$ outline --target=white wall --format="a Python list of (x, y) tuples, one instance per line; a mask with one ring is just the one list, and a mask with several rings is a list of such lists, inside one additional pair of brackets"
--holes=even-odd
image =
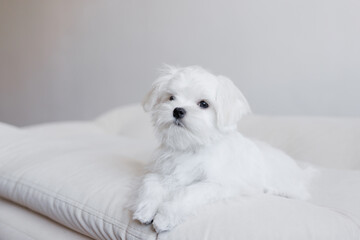
[(106, 110), (126, 103), (139, 102), (156, 76), (156, 69), (163, 63), (182, 65), (200, 64), (216, 73), (226, 75), (233, 79), (247, 97), (255, 113), (266, 114), (316, 115), (360, 116), (360, 0), (296, 0), (292, 1), (278, 0), (221, 0), (209, 0), (205, 1), (187, 0), (178, 1), (160, 0), (145, 1), (135, 0), (120, 1), (116, 0), (101, 1), (89, 0), (62, 1), (38, 0), (0, 0), (0, 121), (23, 125), (48, 121), (72, 119), (89, 119)]

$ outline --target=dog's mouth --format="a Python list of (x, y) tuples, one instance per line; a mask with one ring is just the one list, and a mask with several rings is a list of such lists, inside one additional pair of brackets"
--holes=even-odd
[(174, 124), (180, 127), (184, 127), (184, 124), (180, 121), (182, 120), (176, 119), (174, 120)]

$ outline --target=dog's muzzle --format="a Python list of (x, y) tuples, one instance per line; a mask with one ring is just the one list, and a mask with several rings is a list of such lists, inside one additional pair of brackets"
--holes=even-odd
[(173, 111), (173, 117), (176, 119), (181, 119), (185, 116), (186, 112), (187, 111), (183, 108), (175, 108)]

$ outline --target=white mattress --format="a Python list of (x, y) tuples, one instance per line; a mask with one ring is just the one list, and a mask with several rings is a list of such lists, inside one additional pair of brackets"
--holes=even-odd
[[(232, 199), (205, 206), (197, 215), (170, 231), (157, 235), (150, 225), (143, 225), (131, 219), (131, 213), (124, 207), (135, 178), (141, 175), (143, 166), (148, 160), (156, 144), (151, 132), (148, 117), (143, 114), (139, 106), (134, 106), (121, 109), (105, 115), (93, 122), (78, 122), (58, 123), (35, 126), (20, 129), (5, 125), (0, 125), (0, 196), (48, 217), (82, 234), (97, 239), (281, 239), (360, 239), (360, 170), (355, 170), (359, 165), (359, 149), (353, 146), (360, 146), (360, 120), (348, 119), (337, 121), (330, 119), (316, 119), (312, 122), (308, 119), (278, 118), (255, 116), (244, 121), (240, 129), (248, 135), (257, 137), (280, 147), (294, 157), (333, 168), (322, 170), (311, 186), (312, 199), (308, 201), (301, 201), (266, 195)], [(310, 143), (316, 143), (321, 139), (319, 146), (315, 147)], [(324, 155), (327, 159), (315, 159)], [(331, 152), (334, 156), (323, 151)], [(300, 131), (304, 128), (307, 132)]]

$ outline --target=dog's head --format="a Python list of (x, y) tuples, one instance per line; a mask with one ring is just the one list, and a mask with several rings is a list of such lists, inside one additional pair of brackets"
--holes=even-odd
[(250, 112), (249, 106), (245, 98), (238, 88), (228, 78), (221, 76), (216, 76), (198, 66), (193, 66), (182, 68), (167, 66), (162, 71), (161, 76), (153, 83), (152, 88), (146, 97), (143, 103), (144, 110), (152, 113), (152, 119), (158, 136), (163, 144), (174, 149), (183, 149), (194, 148), (206, 144), (231, 131), (235, 131), (238, 123), (242, 116)]

